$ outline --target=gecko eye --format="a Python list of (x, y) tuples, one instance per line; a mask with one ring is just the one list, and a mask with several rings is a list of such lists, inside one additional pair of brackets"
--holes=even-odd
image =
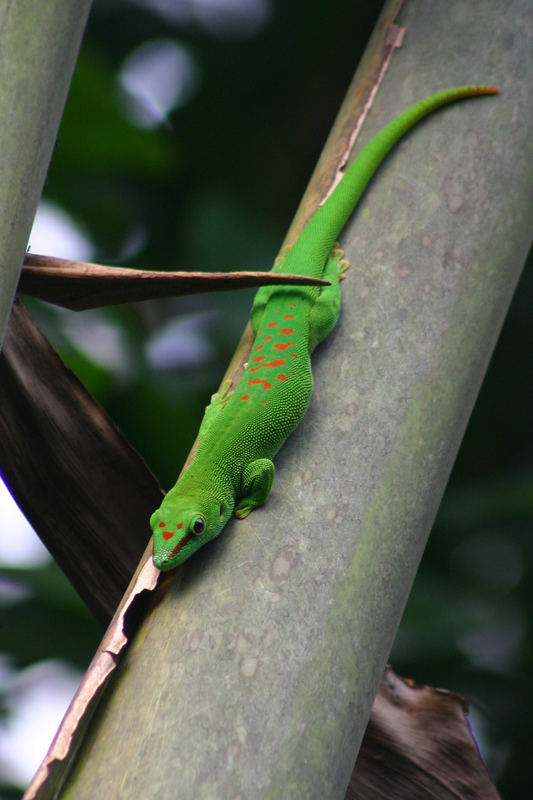
[(200, 535), (204, 532), (205, 528), (205, 521), (203, 517), (199, 516), (195, 518), (192, 526), (192, 530), (195, 535)]

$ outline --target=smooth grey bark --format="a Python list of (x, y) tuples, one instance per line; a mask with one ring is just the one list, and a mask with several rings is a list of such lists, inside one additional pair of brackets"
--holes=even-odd
[[(315, 393), (305, 420), (278, 456), (276, 482), (268, 503), (244, 521), (231, 523), (220, 537), (162, 583), (158, 599), (117, 672), (80, 751), (76, 765), (60, 796), (82, 800), (102, 795), (129, 798), (342, 798), (400, 617), (465, 426), (532, 238), (533, 121), (526, 101), (533, 79), (533, 56), (527, 0), (444, 3), (407, 0), (398, 21), (408, 29), (404, 47), (397, 51), (373, 104), (356, 150), (407, 105), (440, 89), (467, 83), (494, 83), (503, 91), (499, 97), (471, 100), (438, 113), (410, 134), (383, 166), (341, 239), (352, 268), (343, 286), (344, 307), (340, 324), (314, 357)], [(351, 91), (365, 83), (364, 66)]]
[(16, 0), (0, 0), (0, 303), (0, 346), (3, 339), (29, 234), (46, 175), (90, 6), (90, 0)]

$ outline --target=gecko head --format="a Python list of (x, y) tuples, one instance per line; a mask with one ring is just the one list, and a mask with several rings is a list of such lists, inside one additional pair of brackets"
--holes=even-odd
[(224, 526), (231, 512), (227, 513), (224, 505), (214, 500), (201, 502), (201, 503), (178, 499), (170, 501), (164, 501), (161, 507), (151, 516), (150, 523), (153, 534), (153, 561), (155, 566), (163, 571), (171, 570), (186, 560), (203, 545), (218, 535)]

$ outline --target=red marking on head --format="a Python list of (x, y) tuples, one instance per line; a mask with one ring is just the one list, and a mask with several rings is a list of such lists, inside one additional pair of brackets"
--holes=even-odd
[(270, 389), (272, 388), (272, 384), (265, 380), (256, 378), (248, 382), (248, 385), (261, 384), (262, 384), (265, 390)]
[(288, 377), (282, 374), (278, 374), (277, 377), (278, 380), (286, 382), (290, 379)]
[(287, 348), (291, 346), (295, 346), (296, 344), (295, 342), (291, 341), (292, 342), (284, 343), (280, 343), (274, 344), (274, 348), (278, 350), (286, 350)]
[(159, 523), (159, 527), (162, 528), (164, 528), (166, 526), (166, 522), (160, 521)]
[(170, 553), (170, 559), (176, 556), (186, 544), (188, 544), (191, 540), (195, 538), (195, 536), (193, 533), (189, 533), (182, 539)]
[(290, 335), (294, 334), (295, 331), (293, 329), (287, 328), (283, 328), (285, 329), (280, 329), (279, 333), (282, 334), (286, 335)]
[(179, 530), (183, 528), (183, 522), (181, 522), (177, 524), (176, 527)]
[(166, 541), (167, 541), (172, 538), (175, 535), (173, 531), (163, 531), (162, 534), (163, 539)]
[(291, 357), (298, 359), (299, 357), (298, 355), (291, 351), (289, 354)]
[(268, 323), (268, 328), (272, 328), (277, 326), (277, 322), (275, 321)]
[(294, 315), (292, 314), (285, 314), (284, 317), (284, 319), (293, 319), (294, 317)]
[(255, 348), (254, 352), (256, 352), (260, 350), (266, 343), (272, 339), (272, 336), (268, 335), (265, 339), (259, 346)]
[(246, 395), (242, 395), (240, 398), (240, 400), (245, 401), (250, 399), (250, 395), (248, 394)]
[(282, 366), (286, 364), (286, 361), (283, 359), (278, 359), (270, 362), (267, 362), (256, 367), (250, 368), (249, 371), (250, 373), (258, 371), (260, 369), (274, 367)]
[(255, 362), (259, 362), (263, 360), (264, 360), (265, 356), (263, 355), (261, 355), (256, 357), (251, 361)]

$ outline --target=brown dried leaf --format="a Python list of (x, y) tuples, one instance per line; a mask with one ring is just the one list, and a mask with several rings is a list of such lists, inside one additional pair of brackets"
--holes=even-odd
[(380, 685), (346, 796), (346, 800), (461, 800), (496, 800), (499, 796), (486, 771), (469, 728), (466, 702), (458, 694), (417, 684), (397, 676), (389, 666)]
[(112, 421), (70, 370), (65, 367), (57, 354), (20, 304), (16, 303), (13, 309), (0, 362), (0, 471), (20, 507), (93, 614), (106, 626), (118, 605), (150, 537), (148, 521), (151, 513), (161, 502), (162, 493), (155, 478)]
[(307, 285), (327, 285), (327, 281), (306, 276), (259, 271), (208, 272), (139, 270), (73, 261), (27, 253), (24, 261), (17, 291), (74, 310), (81, 310), (115, 304), (205, 292), (284, 284)]

